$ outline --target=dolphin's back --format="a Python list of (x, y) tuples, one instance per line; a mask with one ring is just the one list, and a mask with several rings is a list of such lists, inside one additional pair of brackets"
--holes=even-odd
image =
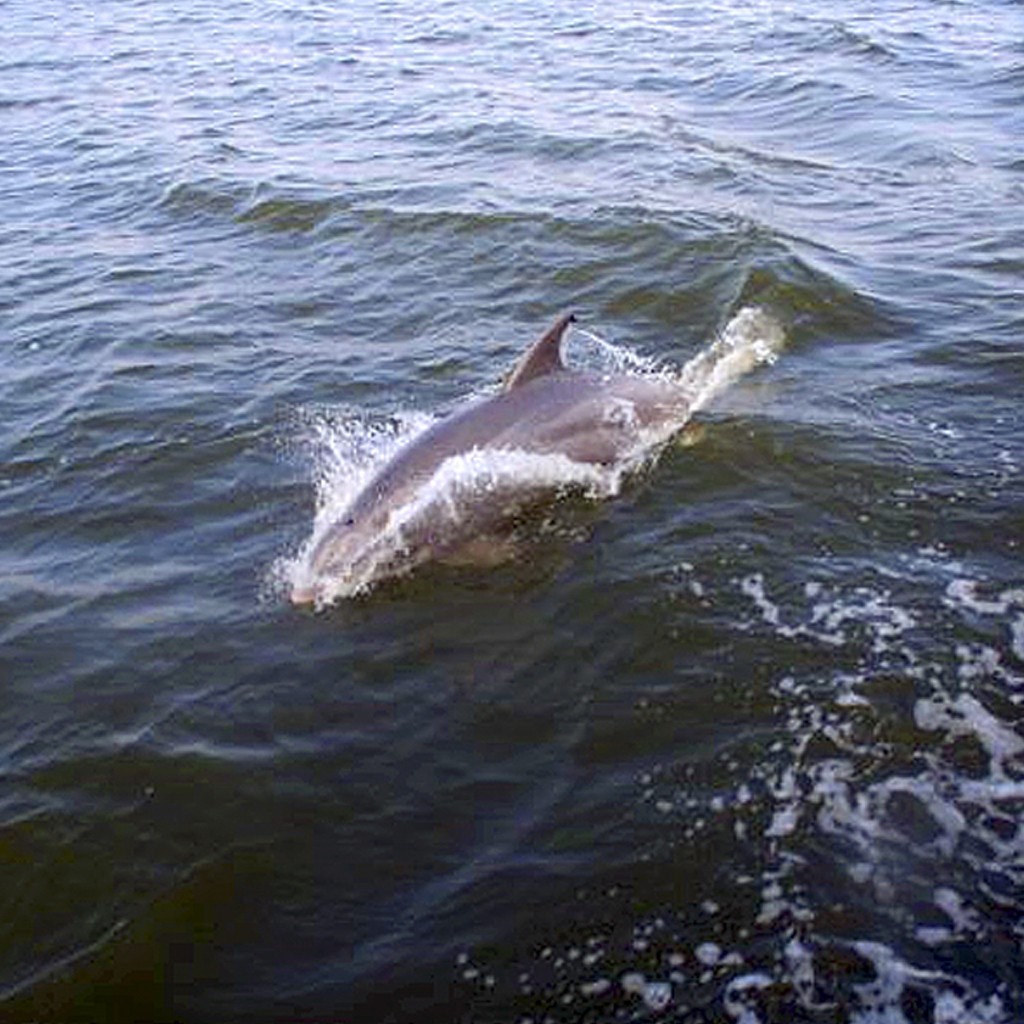
[(682, 426), (688, 410), (680, 387), (662, 379), (627, 375), (602, 376), (560, 370), (539, 376), (470, 404), (416, 436), (371, 479), (342, 516), (318, 542), (309, 561), (315, 572), (326, 568), (353, 539), (353, 530), (366, 537), (386, 528), (390, 512), (408, 503), (448, 458), (481, 449), (515, 451), (544, 455), (558, 454), (581, 463), (612, 466), (644, 448), (645, 430)]
[[(689, 412), (683, 386), (668, 379), (640, 375), (579, 373), (567, 369), (561, 357), (561, 338), (574, 317), (567, 313), (518, 360), (501, 391), (467, 405), (422, 432), (400, 449), (370, 480), (341, 515), (316, 542), (306, 561), (308, 582), (295, 585), (292, 597), (299, 603), (315, 600), (320, 591), (315, 578), (323, 574), (358, 582), (396, 565), (410, 566), (422, 560), (462, 551), (468, 543), (488, 542), (520, 500), (528, 501), (549, 486), (536, 479), (511, 478), (496, 488), (490, 485), (471, 497), (450, 523), (444, 516), (419, 516), (413, 503), (447, 460), (477, 451), (515, 452), (541, 456), (558, 455), (583, 465), (622, 467), (683, 426)], [(410, 509), (410, 518), (396, 521), (395, 512)]]
[(664, 380), (623, 375), (604, 376), (560, 371), (472, 403), (424, 431), (396, 454), (359, 495), (350, 510), (352, 517), (366, 514), (377, 502), (390, 504), (428, 480), (447, 458), (476, 449), (515, 450), (538, 454), (561, 454), (581, 463), (612, 465), (635, 449), (639, 432), (685, 416), (685, 404), (680, 389)]

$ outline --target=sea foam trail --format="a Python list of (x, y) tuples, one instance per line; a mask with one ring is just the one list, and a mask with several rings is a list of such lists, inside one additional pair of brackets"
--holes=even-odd
[(637, 450), (619, 465), (601, 466), (576, 462), (563, 455), (497, 450), (473, 450), (446, 459), (408, 502), (395, 510), (374, 545), (373, 557), (356, 577), (343, 580), (314, 580), (308, 564), (313, 549), (373, 476), (395, 453), (436, 422), (436, 417), (416, 410), (403, 413), (386, 423), (365, 417), (339, 418), (321, 412), (308, 421), (316, 469), (317, 509), (311, 536), (294, 557), (278, 561), (272, 575), (289, 590), (317, 587), (321, 602), (329, 602), (368, 590), (383, 575), (396, 575), (395, 564), (410, 547), (411, 538), (429, 522), (432, 528), (471, 529), (474, 500), (483, 496), (507, 496), (508, 504), (571, 492), (597, 500), (616, 496), (626, 476), (654, 457), (667, 440), (734, 382), (761, 364), (774, 362), (785, 341), (781, 325), (759, 307), (745, 307), (736, 313), (713, 342), (676, 371), (580, 328), (574, 333), (584, 339), (582, 359), (589, 371), (663, 377), (680, 385), (688, 401), (671, 427), (643, 437)]

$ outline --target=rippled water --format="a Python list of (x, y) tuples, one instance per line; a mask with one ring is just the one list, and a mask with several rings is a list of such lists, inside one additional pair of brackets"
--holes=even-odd
[[(1024, 10), (1010, 2), (659, 5), (403, 4), (22, 3), (6, 2), (0, 72), (0, 408), (3, 418), (0, 519), (0, 1012), (10, 1020), (504, 1022), (508, 1021), (1013, 1022), (1024, 1016), (1024, 579), (1021, 560), (1024, 445)], [(559, 309), (580, 309), (586, 329), (645, 357), (682, 367), (744, 308), (757, 305), (783, 325), (787, 350), (700, 413), (701, 429), (606, 504), (573, 498), (564, 537), (491, 570), (432, 567), (314, 615), (291, 608), (276, 570), (306, 544), (336, 455), (435, 416), (495, 382)]]

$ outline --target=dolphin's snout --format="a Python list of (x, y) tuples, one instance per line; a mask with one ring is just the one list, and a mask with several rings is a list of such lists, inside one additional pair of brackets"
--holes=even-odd
[(290, 596), (291, 603), (296, 606), (307, 606), (315, 603), (317, 596), (317, 592), (315, 588), (311, 586), (297, 586), (292, 589)]

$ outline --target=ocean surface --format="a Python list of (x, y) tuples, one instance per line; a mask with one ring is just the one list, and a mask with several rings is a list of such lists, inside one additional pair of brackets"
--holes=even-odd
[[(549, 1024), (1013, 1024), (1024, 1019), (1024, 10), (1010, 0), (624, 3), (121, 0), (4, 0), (0, 18), (0, 1021)], [(318, 526), (397, 443), (500, 381), (524, 348), (567, 308), (581, 314), (566, 355), (585, 362), (596, 348), (636, 364), (681, 368), (753, 316), (783, 333), (782, 349), (699, 410), (684, 435), (608, 494), (555, 493), (520, 556), (494, 567), (432, 565), (305, 610), (291, 606), (288, 588)]]

